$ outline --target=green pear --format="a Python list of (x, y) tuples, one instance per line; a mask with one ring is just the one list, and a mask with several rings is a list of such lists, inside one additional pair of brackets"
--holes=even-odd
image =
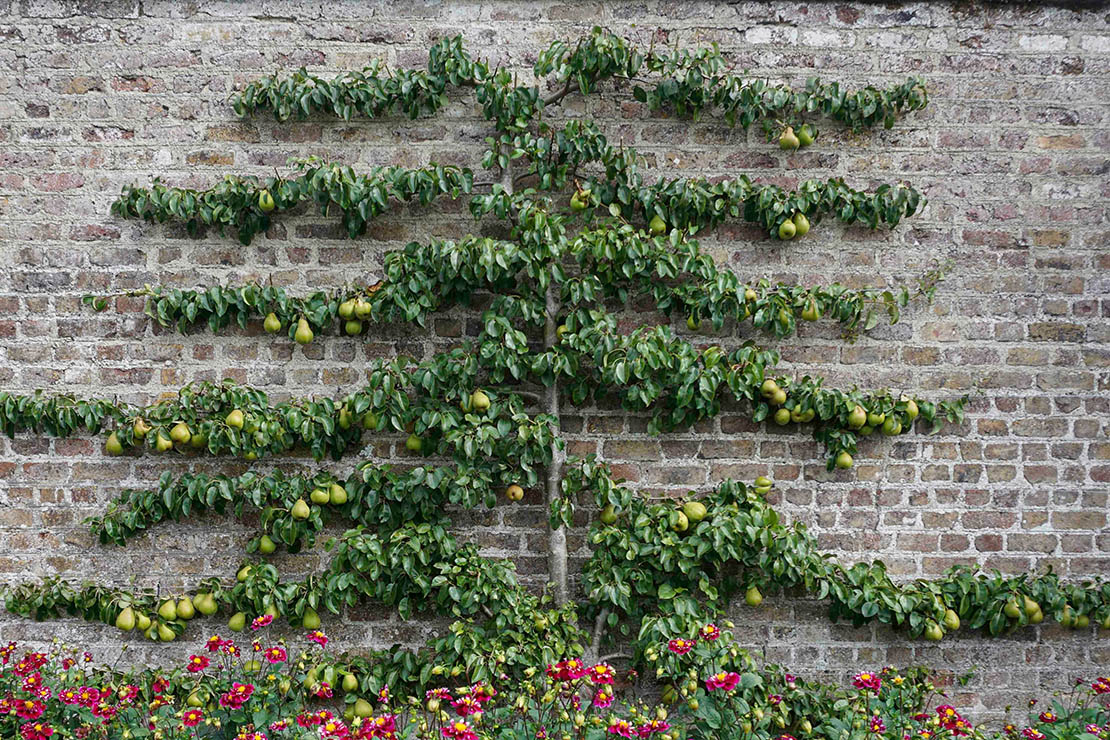
[(344, 327), (344, 332), (349, 336), (357, 336), (361, 334), (363, 329), (363, 325), (361, 321), (352, 319), (345, 322)]
[(410, 434), (406, 441), (406, 449), (415, 453), (421, 453), (423, 446), (423, 440), (418, 436), (414, 434)]
[(478, 390), (471, 394), (470, 400), (472, 409), (478, 413), (485, 413), (490, 407), (491, 403), (487, 394), (480, 390)]
[(867, 421), (867, 414), (862, 406), (856, 405), (850, 413), (848, 417), (848, 426), (852, 429), (859, 429), (865, 425)]
[(194, 603), (188, 596), (184, 596), (177, 604), (176, 609), (178, 618), (182, 620), (190, 620), (195, 617), (196, 612)]
[(314, 334), (309, 324), (305, 318), (301, 317), (298, 321), (297, 328), (294, 336), (295, 342), (302, 345), (306, 345), (313, 341)]
[(258, 551), (262, 554), (266, 555), (271, 554), (276, 551), (276, 543), (267, 535), (263, 535), (259, 540)]
[(908, 420), (912, 422), (914, 420), (919, 416), (920, 411), (918, 405), (914, 400), (907, 397), (902, 397), (906, 405), (905, 413)]
[(803, 147), (811, 145), (815, 141), (816, 135), (816, 130), (807, 123), (802, 125), (798, 130), (796, 134), (798, 138), (800, 146)]
[(1034, 600), (1028, 596), (1024, 596), (1024, 608), (1027, 616), (1031, 616), (1036, 612), (1041, 611), (1040, 605)]
[(115, 626), (119, 629), (126, 632), (130, 631), (136, 627), (136, 618), (134, 610), (131, 606), (127, 606), (120, 612), (115, 621)]
[(360, 296), (355, 303), (355, 317), (364, 321), (371, 317), (373, 306), (370, 302), (363, 300)]
[(298, 499), (293, 506), (291, 510), (291, 514), (294, 519), (303, 520), (308, 518), (311, 512), (310, 508), (306, 502), (302, 499)]
[(787, 219), (780, 224), (777, 233), (780, 240), (791, 240), (795, 235), (797, 230), (794, 224), (791, 220)]
[(244, 425), (245, 421), (243, 412), (238, 409), (234, 409), (225, 417), (225, 423), (230, 427), (238, 429), (242, 429)]
[(209, 593), (198, 593), (194, 599), (194, 604), (198, 612), (205, 616), (212, 616), (218, 612), (218, 605), (213, 595)]
[(757, 587), (753, 585), (746, 590), (745, 599), (746, 604), (752, 607), (758, 607), (763, 601), (763, 596)]
[(242, 583), (246, 581), (250, 576), (253, 569), (251, 565), (247, 564), (240, 568), (236, 575), (237, 582)]
[(698, 331), (700, 327), (700, 322), (695, 316), (691, 315), (692, 316), (688, 316), (686, 323), (688, 330), (693, 331)]
[(613, 525), (617, 520), (617, 515), (614, 507), (612, 504), (608, 504), (601, 510), (600, 517), (600, 521), (608, 526)]
[(689, 520), (684, 512), (680, 511), (677, 514), (677, 518), (675, 522), (672, 526), (672, 528), (675, 532), (682, 533), (688, 530), (689, 526)]
[(355, 717), (364, 718), (372, 716), (372, 706), (365, 699), (359, 698), (354, 704), (354, 713)]
[(179, 422), (170, 430), (170, 439), (174, 442), (180, 444), (187, 444), (189, 441), (192, 435), (188, 425), (183, 422)]
[(277, 315), (273, 312), (269, 312), (265, 318), (263, 325), (265, 331), (271, 334), (275, 334), (281, 331), (283, 327), (281, 322)]
[(755, 486), (760, 487), (764, 487), (769, 488), (773, 486), (773, 481), (765, 476), (758, 476), (754, 481)]
[(333, 505), (342, 505), (346, 503), (348, 499), (347, 491), (343, 486), (334, 482), (329, 487), (329, 503)]
[(270, 616), (276, 619), (281, 616), (280, 612), (276, 606), (271, 603), (266, 608), (264, 611), (264, 615)]
[(790, 423), (791, 419), (791, 414), (789, 410), (784, 408), (779, 408), (775, 413), (773, 417), (776, 424), (784, 426)]
[(761, 395), (768, 397), (773, 396), (779, 389), (777, 383), (771, 379), (766, 379), (762, 384), (760, 389)]
[(698, 523), (705, 519), (708, 513), (707, 507), (702, 503), (698, 501), (688, 501), (683, 506), (683, 512), (686, 516), (689, 522), (694, 523)]
[(934, 621), (930, 620), (927, 624), (924, 635), (927, 640), (935, 642), (939, 642), (944, 637), (944, 632), (941, 626)]
[(177, 636), (176, 632), (167, 625), (163, 623), (159, 623), (157, 630), (158, 638), (164, 642), (172, 642)]
[(208, 441), (208, 435), (202, 430), (192, 433), (189, 442), (189, 447), (196, 449), (200, 449), (206, 446)]
[(341, 685), (343, 690), (347, 692), (352, 692), (358, 689), (359, 685), (358, 679), (351, 673), (347, 673), (343, 677)]
[(160, 618), (167, 621), (173, 621), (177, 619), (177, 611), (175, 602), (171, 599), (163, 602), (158, 609), (157, 613)]
[(314, 609), (305, 607), (306, 608), (302, 617), (302, 628), (309, 630), (316, 630), (320, 628), (321, 622), (320, 618)]
[(819, 319), (821, 315), (820, 311), (814, 299), (810, 298), (807, 303), (801, 314), (801, 319), (808, 321), (815, 321)]
[(587, 200), (588, 196), (584, 197), (580, 191), (575, 191), (570, 198), (570, 207), (571, 211), (576, 213), (584, 211), (587, 207)]
[(138, 416), (133, 423), (133, 430), (134, 438), (138, 440), (144, 439), (151, 429), (150, 425), (145, 420)]
[(781, 134), (779, 138), (779, 144), (781, 149), (789, 151), (797, 150), (801, 144), (801, 143), (793, 128), (788, 126)]
[(338, 425), (343, 430), (348, 430), (352, 427), (354, 419), (352, 414), (345, 404), (339, 409), (338, 420)]
[(852, 467), (854, 461), (850, 453), (846, 451), (841, 451), (837, 456), (835, 462), (835, 466), (840, 469), (848, 469)]
[(956, 631), (960, 628), (961, 622), (957, 613), (951, 609), (947, 609), (943, 621), (945, 629), (950, 632)]
[(892, 415), (884, 420), (881, 431), (884, 436), (896, 436), (902, 432), (902, 425), (898, 419)]
[(139, 630), (144, 632), (150, 628), (151, 624), (151, 620), (144, 612), (138, 612), (135, 614), (136, 626)]
[(787, 397), (785, 390), (779, 388), (772, 396), (769, 400), (770, 403), (777, 406), (781, 406), (786, 403)]
[(228, 625), (229, 629), (235, 632), (238, 632), (243, 630), (246, 624), (246, 615), (242, 612), (236, 612), (229, 620)]
[(379, 422), (379, 418), (377, 414), (373, 412), (366, 412), (362, 418), (362, 424), (364, 429), (373, 430), (377, 428)]
[(124, 449), (122, 444), (120, 441), (116, 432), (112, 432), (109, 436), (105, 444), (105, 449), (106, 453), (113, 456), (117, 456), (123, 454)]
[(264, 212), (269, 212), (273, 211), (276, 205), (271, 193), (268, 189), (264, 189), (259, 193), (258, 200), (258, 208)]
[(353, 318), (355, 314), (355, 309), (356, 303), (354, 299), (349, 299), (340, 303), (338, 307), (338, 313), (339, 317), (345, 320), (348, 320)]
[(649, 223), (650, 234), (658, 236), (666, 232), (667, 228), (665, 221), (657, 214), (652, 217)]
[(314, 504), (323, 505), (329, 503), (330, 497), (327, 490), (318, 487), (313, 490), (310, 495), (310, 499)]
[(879, 427), (883, 425), (886, 418), (885, 414), (882, 414), (873, 412), (869, 412), (867, 416), (867, 425), (873, 427)]
[(796, 212), (793, 216), (792, 221), (795, 227), (797, 237), (803, 237), (810, 231), (810, 222), (804, 213), (800, 212)]
[(1022, 612), (1021, 608), (1015, 599), (1009, 599), (1003, 608), (1003, 611), (1006, 616), (1011, 619), (1018, 619)]
[(204, 706), (205, 702), (205, 698), (199, 689), (191, 692), (186, 701), (187, 706), (194, 708), (199, 708)]

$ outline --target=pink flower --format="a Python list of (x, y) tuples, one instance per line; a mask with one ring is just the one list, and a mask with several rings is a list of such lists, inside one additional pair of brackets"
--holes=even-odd
[(474, 733), (466, 722), (460, 720), (450, 724), (441, 729), (441, 735), (449, 740), (478, 740), (478, 735)]
[(782, 695), (774, 694), (768, 697), (769, 703), (773, 706), (780, 704), (783, 699)]
[(1091, 684), (1092, 689), (1096, 695), (1100, 695), (1110, 693), (1110, 678), (1106, 677), (1098, 677), (1095, 682)]
[(281, 663), (287, 661), (287, 652), (282, 646), (273, 646), (265, 651), (264, 657), (267, 662), (271, 664)]
[(548, 676), (556, 680), (565, 681), (575, 680), (584, 676), (587, 672), (586, 666), (582, 661), (575, 659), (568, 659), (556, 663), (547, 667), (546, 672)]
[(450, 702), (458, 716), (464, 717), (483, 712), (480, 702), (471, 696), (467, 695)]
[(323, 647), (327, 646), (328, 639), (324, 632), (319, 630), (308, 632), (307, 639)]
[(451, 700), (451, 694), (449, 689), (443, 687), (427, 690), (426, 693), (426, 699), (430, 700), (435, 699), (443, 701), (444, 700)]
[(1045, 740), (1046, 735), (1028, 726), (1027, 728), (1023, 729), (1021, 735), (1028, 740)]
[(257, 631), (270, 625), (273, 621), (273, 616), (268, 614), (256, 618), (252, 621), (251, 626), (252, 631)]
[(21, 726), (20, 731), (23, 740), (48, 740), (54, 733), (53, 728), (48, 724), (39, 722), (31, 723), (30, 722)]
[(869, 721), (869, 729), (871, 733), (878, 734), (885, 732), (886, 728), (882, 719), (878, 716), (872, 716)]
[(471, 688), (470, 695), (480, 703), (484, 703), (490, 701), (498, 692), (492, 686), (488, 686), (481, 682), (476, 682)]
[(622, 719), (612, 722), (608, 727), (607, 732), (610, 734), (628, 738), (632, 737), (633, 733), (633, 726), (627, 721)]
[(610, 707), (614, 700), (614, 695), (612, 689), (607, 686), (601, 686), (595, 693), (591, 703), (595, 707), (604, 709)]
[(1040, 721), (1042, 722), (1051, 724), (1056, 722), (1058, 718), (1053, 712), (1049, 711), (1043, 711), (1039, 716)]
[(190, 672), (195, 673), (201, 672), (210, 665), (210, 661), (207, 656), (195, 655), (191, 655), (186, 669)]
[(590, 669), (589, 677), (592, 682), (596, 684), (613, 684), (615, 680), (616, 674), (615, 670), (611, 665), (604, 663), (596, 665)]
[(720, 672), (709, 677), (706, 681), (707, 690), (711, 691), (716, 690), (732, 691), (736, 688), (740, 681), (740, 675), (735, 672)]
[(204, 716), (202, 711), (198, 709), (190, 709), (185, 712), (182, 718), (182, 724), (186, 727), (195, 727), (203, 720)]
[(864, 672), (856, 675), (853, 679), (853, 684), (856, 688), (861, 689), (869, 690), (878, 694), (881, 687), (881, 678), (877, 675), (868, 672)]
[(636, 735), (641, 738), (647, 738), (656, 733), (664, 733), (670, 729), (670, 725), (665, 720), (653, 719), (650, 723), (643, 724), (636, 728)]
[(710, 623), (701, 628), (700, 633), (700, 637), (708, 641), (712, 641), (716, 640), (720, 637), (721, 633), (720, 629), (714, 624)]
[(314, 692), (314, 696), (318, 698), (329, 698), (333, 697), (333, 691), (329, 683), (325, 681), (320, 681)]
[(668, 641), (668, 649), (672, 652), (679, 655), (683, 655), (691, 651), (696, 646), (696, 640), (688, 640), (681, 638), (676, 638)]
[(40, 701), (29, 699), (25, 699), (17, 701), (15, 710), (18, 717), (28, 720), (35, 720), (42, 716), (45, 710), (45, 704)]

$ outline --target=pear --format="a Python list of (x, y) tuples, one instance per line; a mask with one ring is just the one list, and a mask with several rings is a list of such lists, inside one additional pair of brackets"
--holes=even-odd
[(695, 524), (704, 520), (708, 513), (707, 507), (702, 503), (698, 501), (688, 501), (683, 506), (683, 512), (686, 516), (688, 521)]
[(359, 718), (371, 717), (373, 711), (371, 705), (365, 699), (359, 698), (354, 704), (354, 715)]
[(200, 690), (196, 690), (189, 695), (186, 701), (187, 706), (194, 708), (198, 708), (203, 707), (205, 703), (205, 699)]
[(243, 412), (238, 409), (234, 409), (225, 417), (225, 423), (230, 427), (242, 430), (245, 421)]
[(902, 425), (898, 419), (892, 415), (884, 420), (881, 431), (884, 436), (896, 436), (902, 432)]
[(791, 422), (791, 413), (788, 409), (780, 408), (775, 413), (773, 418), (774, 418), (775, 423), (781, 426), (785, 426)]
[(1038, 624), (1042, 623), (1044, 619), (1044, 615), (1042, 610), (1038, 607), (1029, 617), (1029, 622), (1032, 624)]
[(131, 631), (136, 625), (136, 618), (134, 610), (131, 606), (127, 606), (120, 612), (115, 621), (115, 626), (119, 629), (126, 632)]
[(914, 420), (919, 416), (920, 411), (918, 405), (914, 400), (907, 397), (903, 397), (902, 401), (905, 401), (906, 406), (905, 413), (908, 420), (912, 422)]
[(815, 141), (816, 135), (816, 130), (807, 123), (802, 125), (798, 130), (796, 134), (798, 138), (800, 146), (803, 147), (811, 145)]
[(422, 451), (423, 445), (423, 440), (415, 434), (410, 434), (405, 443), (406, 449), (411, 452), (418, 453)]
[(945, 615), (943, 620), (944, 626), (949, 632), (955, 631), (960, 628), (961, 622), (957, 613), (951, 609), (946, 609)]
[(160, 618), (167, 621), (172, 621), (177, 619), (177, 611), (175, 603), (172, 599), (163, 602), (158, 609), (157, 613)]
[(854, 461), (850, 453), (846, 451), (841, 451), (837, 456), (835, 460), (835, 467), (841, 469), (848, 469), (852, 467)]
[(138, 612), (135, 614), (136, 626), (139, 630), (144, 632), (150, 628), (151, 624), (151, 620), (144, 612)]
[(791, 240), (796, 234), (797, 229), (791, 220), (787, 219), (782, 222), (779, 226), (777, 232), (779, 239), (784, 240)]
[(120, 441), (116, 432), (112, 432), (109, 436), (105, 444), (105, 449), (106, 453), (113, 456), (117, 456), (123, 454), (124, 449), (122, 444)]
[(924, 635), (927, 640), (935, 642), (939, 642), (944, 637), (944, 632), (941, 626), (934, 621), (930, 620), (927, 624)]
[(274, 210), (275, 206), (275, 202), (272, 195), (268, 189), (264, 189), (259, 193), (258, 200), (258, 208), (264, 212), (270, 212)]
[(196, 612), (194, 603), (187, 595), (178, 602), (176, 607), (177, 613), (177, 617), (182, 620), (190, 620), (195, 616)]
[(814, 299), (810, 298), (805, 307), (801, 313), (801, 319), (808, 321), (815, 321), (819, 319), (821, 315), (820, 311)]
[(1031, 616), (1036, 612), (1041, 611), (1041, 607), (1036, 601), (1026, 595), (1024, 598), (1024, 608), (1027, 616)]
[(744, 292), (744, 298), (746, 302), (752, 302), (758, 300), (758, 294), (754, 289), (750, 288), (746, 288)]
[(576, 213), (584, 211), (587, 207), (587, 200), (588, 196), (584, 197), (581, 191), (575, 191), (572, 195), (569, 203), (571, 211)]
[(361, 321), (357, 320), (347, 320), (344, 325), (344, 332), (349, 336), (357, 336), (361, 334), (363, 329), (363, 325)]
[(247, 564), (249, 565), (245, 565), (237, 572), (236, 577), (237, 582), (243, 583), (249, 578), (251, 573), (253, 569), (251, 565)]
[(242, 612), (236, 612), (229, 620), (228, 625), (229, 629), (235, 632), (238, 632), (243, 630), (246, 624), (246, 615)]
[(355, 306), (356, 304), (354, 299), (349, 299), (340, 303), (338, 307), (338, 313), (339, 317), (345, 320), (349, 320), (353, 318), (355, 313)]
[(678, 533), (682, 533), (688, 530), (689, 526), (689, 520), (685, 513), (680, 510), (677, 514), (677, 518), (675, 522), (672, 526), (673, 530)]
[(187, 444), (192, 436), (188, 425), (183, 422), (179, 422), (170, 430), (170, 439), (174, 442), (180, 444)]
[(343, 678), (341, 685), (343, 690), (347, 692), (352, 692), (358, 689), (359, 685), (358, 679), (352, 673), (346, 673)]
[(560, 324), (556, 330), (557, 339), (561, 342), (566, 332), (570, 329), (564, 324)]
[(306, 608), (302, 617), (302, 628), (309, 630), (316, 630), (320, 628), (321, 622), (320, 618), (315, 610), (311, 608)]
[(882, 414), (873, 412), (869, 412), (867, 416), (867, 426), (876, 427), (882, 426), (886, 418), (885, 414)]
[(311, 512), (310, 508), (306, 502), (302, 499), (298, 499), (291, 509), (291, 514), (294, 519), (303, 520), (309, 517)]
[(752, 607), (758, 607), (763, 601), (763, 596), (757, 587), (754, 585), (747, 589), (745, 596), (745, 600), (746, 604)]
[(777, 383), (771, 379), (767, 379), (762, 384), (760, 390), (761, 394), (765, 397), (772, 397), (779, 389)]
[(159, 639), (164, 642), (169, 642), (174, 640), (177, 636), (174, 630), (164, 623), (160, 623), (157, 628), (157, 634)]
[(1015, 599), (1009, 599), (1003, 608), (1004, 614), (1009, 618), (1014, 619), (1018, 619), (1022, 612), (1021, 608)]
[(281, 615), (279, 611), (275, 604), (270, 603), (266, 608), (263, 613), (276, 619)]
[(471, 394), (470, 400), (472, 409), (479, 413), (483, 413), (487, 411), (491, 404), (490, 400), (487, 394), (480, 390), (478, 390)]
[(764, 487), (769, 488), (773, 486), (773, 481), (765, 476), (759, 476), (754, 480), (754, 484), (758, 487)]
[(264, 320), (263, 326), (266, 333), (275, 334), (282, 330), (282, 324), (279, 318), (273, 311), (267, 314)]
[(801, 143), (793, 128), (788, 126), (781, 134), (779, 138), (779, 144), (781, 149), (789, 151), (797, 150), (801, 144)]
[(783, 389), (779, 388), (768, 401), (772, 404), (778, 406), (785, 404), (787, 397), (786, 393)]
[(259, 539), (258, 550), (261, 554), (267, 555), (276, 551), (276, 544), (268, 535), (264, 535)]
[(617, 515), (614, 507), (612, 504), (608, 504), (602, 509), (599, 517), (601, 522), (606, 525), (609, 526), (613, 525), (617, 520)]
[(349, 430), (353, 423), (353, 416), (345, 404), (339, 409), (338, 422), (339, 427), (343, 430)]
[(860, 435), (866, 437), (872, 435), (874, 432), (874, 427), (869, 425), (865, 425), (858, 430)]
[(329, 503), (333, 505), (344, 505), (348, 500), (348, 495), (346, 489), (340, 484), (333, 482), (329, 487)]
[(667, 228), (664, 220), (657, 214), (652, 217), (649, 223), (649, 229), (651, 234), (656, 236), (665, 233)]
[(208, 441), (208, 436), (202, 429), (192, 434), (189, 441), (189, 447), (196, 449), (200, 449), (206, 446)]
[(297, 328), (294, 336), (295, 342), (302, 345), (306, 345), (313, 341), (314, 334), (309, 324), (305, 318), (301, 317), (298, 321)]
[(687, 327), (690, 331), (697, 331), (700, 326), (700, 321), (696, 317), (691, 315), (687, 319), (686, 323)]
[(852, 429), (859, 429), (865, 425), (867, 421), (867, 414), (862, 406), (856, 405), (850, 413), (848, 417), (848, 426)]
[(521, 501), (524, 495), (523, 489), (518, 484), (512, 484), (506, 488), (505, 495), (510, 501)]
[(1084, 614), (1079, 614), (1081, 615), (1076, 616), (1072, 626), (1077, 629), (1084, 629), (1090, 626), (1090, 619), (1088, 615)]
[(379, 422), (379, 418), (377, 414), (373, 412), (366, 412), (362, 418), (362, 424), (365, 429), (372, 430), (377, 428)]
[(1104, 618), (1100, 624), (1101, 629), (1110, 630), (1110, 612)]
[(144, 439), (151, 429), (150, 425), (145, 420), (138, 416), (133, 423), (133, 430), (134, 438), (140, 440)]
[(330, 497), (327, 490), (318, 487), (313, 490), (310, 495), (310, 499), (314, 504), (323, 505), (329, 503)]
[(360, 296), (355, 303), (355, 317), (361, 320), (365, 320), (370, 318), (372, 313), (373, 308), (372, 304), (364, 300)]
[(797, 237), (803, 237), (810, 231), (810, 222), (804, 213), (800, 212), (796, 212), (793, 216), (792, 221), (795, 227)]
[(203, 592), (197, 594), (193, 600), (197, 611), (204, 616), (213, 616), (218, 610), (218, 606), (212, 594)]

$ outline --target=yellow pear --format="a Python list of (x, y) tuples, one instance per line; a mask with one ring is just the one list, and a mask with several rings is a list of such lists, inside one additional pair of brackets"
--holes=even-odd
[(124, 450), (122, 443), (120, 441), (116, 432), (112, 432), (109, 436), (105, 444), (105, 450), (107, 454), (115, 456), (121, 455)]
[(314, 334), (309, 324), (305, 318), (301, 317), (298, 322), (294, 337), (297, 344), (306, 345), (313, 341)]
[(225, 417), (225, 423), (230, 427), (237, 429), (243, 429), (245, 421), (244, 415), (242, 411), (238, 409), (234, 409)]
[(272, 334), (276, 334), (282, 330), (282, 322), (274, 312), (269, 312), (264, 320), (263, 327), (266, 332)]
[(179, 422), (170, 430), (170, 439), (174, 442), (180, 444), (187, 444), (192, 436), (188, 425), (183, 422)]
[(120, 612), (115, 621), (115, 626), (119, 629), (126, 632), (132, 630), (136, 625), (136, 618), (134, 610), (131, 606), (127, 606)]
[(291, 510), (291, 514), (295, 519), (302, 520), (308, 518), (311, 512), (310, 508), (306, 502), (302, 499), (298, 499), (293, 506)]
[(343, 486), (338, 483), (334, 482), (329, 487), (329, 503), (333, 505), (342, 505), (346, 503), (348, 499), (347, 491)]
[(173, 600), (166, 600), (161, 605), (157, 611), (158, 616), (162, 619), (168, 621), (172, 621), (177, 619), (177, 611), (175, 603)]
[(184, 596), (177, 604), (176, 609), (177, 617), (182, 620), (191, 620), (196, 614), (195, 606), (192, 600), (188, 596)]

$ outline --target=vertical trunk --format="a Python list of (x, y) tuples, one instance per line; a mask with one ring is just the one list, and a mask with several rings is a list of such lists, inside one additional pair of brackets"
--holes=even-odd
[[(553, 594), (559, 606), (566, 603), (569, 597), (568, 588), (568, 557), (565, 527), (553, 528), (549, 524), (548, 545), (548, 568), (549, 580), (553, 585)], [(552, 461), (546, 472), (545, 490), (548, 509), (560, 496), (561, 472), (564, 452), (553, 443), (551, 447)], [(559, 304), (556, 285), (552, 282), (548, 285), (546, 293), (546, 310), (545, 347), (552, 348), (558, 341), (557, 328)], [(545, 392), (545, 412), (559, 419), (560, 411), (558, 381), (554, 380)]]
[[(561, 606), (568, 601), (568, 558), (565, 528), (551, 528), (549, 523), (547, 557), (549, 582), (552, 586), (552, 592), (557, 604)], [(553, 442), (550, 450), (552, 461), (545, 474), (545, 501), (548, 512), (553, 502), (560, 498), (560, 487), (564, 452)], [(544, 345), (548, 350), (558, 342), (557, 332), (559, 307), (557, 288), (552, 282), (546, 290), (546, 315)], [(558, 380), (544, 391), (544, 412), (552, 415), (558, 421), (560, 413)], [(502, 171), (502, 184), (507, 192), (513, 193), (513, 179), (511, 163)]]

